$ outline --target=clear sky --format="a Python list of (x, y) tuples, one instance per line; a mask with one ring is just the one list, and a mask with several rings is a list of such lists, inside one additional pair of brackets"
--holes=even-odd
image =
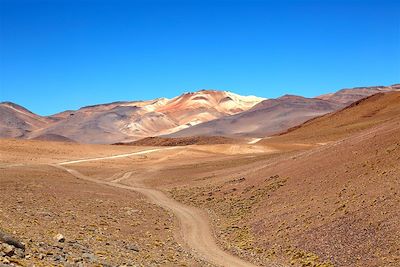
[(151, 1), (95, 1), (51, 0), (47, 1), (19, 0), (0, 0), (0, 101), (13, 101), (39, 114), (46, 115), (67, 109), (74, 109), (85, 105), (123, 100), (134, 100), (176, 96), (184, 92), (206, 88), (232, 91), (240, 94), (276, 97), (287, 93), (312, 96), (347, 87), (374, 85), (387, 85), (400, 82), (400, 1), (323, 1), (266, 1), (190, 1)]

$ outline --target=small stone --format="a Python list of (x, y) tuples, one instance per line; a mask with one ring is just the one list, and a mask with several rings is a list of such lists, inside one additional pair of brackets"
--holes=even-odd
[(131, 250), (137, 252), (139, 252), (139, 248), (135, 245), (129, 245), (125, 247), (129, 250)]
[(53, 238), (58, 242), (63, 243), (65, 241), (65, 237), (61, 234), (60, 233), (58, 234)]
[(25, 253), (24, 250), (20, 249), (15, 249), (15, 255), (20, 258), (24, 258), (25, 257)]
[(83, 258), (91, 262), (95, 262), (97, 259), (97, 258), (94, 254), (90, 253), (83, 253), (82, 255), (82, 259)]
[(65, 258), (64, 257), (60, 255), (56, 255), (54, 258), (55, 261), (63, 261), (61, 262), (65, 261)]
[(76, 263), (80, 262), (84, 259), (77, 257), (79, 258), (75, 258), (72, 260)]
[(2, 242), (13, 246), (18, 248), (25, 249), (25, 244), (21, 242), (14, 237), (7, 234), (1, 231), (0, 232), (0, 242)]
[(10, 257), (13, 256), (15, 252), (15, 248), (12, 246), (8, 244), (3, 243), (5, 244), (1, 245), (3, 246), (2, 250), (5, 255)]

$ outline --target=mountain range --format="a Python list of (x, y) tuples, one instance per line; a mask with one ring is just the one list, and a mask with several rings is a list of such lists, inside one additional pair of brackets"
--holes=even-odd
[(253, 96), (242, 96), (228, 91), (206, 90), (183, 94), (172, 99), (162, 98), (144, 101), (122, 101), (83, 107), (77, 110), (68, 110), (49, 116), (40, 116), (15, 103), (7, 102), (0, 103), (0, 137), (7, 138), (40, 139), (45, 140), (68, 141), (83, 143), (97, 143), (102, 144), (122, 142), (130, 142), (151, 136), (180, 137), (205, 136), (220, 136), (242, 138), (256, 137), (260, 138), (279, 133), (311, 119), (343, 108), (361, 99), (377, 93), (400, 90), (400, 83), (388, 86), (360, 87), (340, 90), (334, 93), (308, 98), (292, 95), (287, 95), (274, 99), (269, 99)]

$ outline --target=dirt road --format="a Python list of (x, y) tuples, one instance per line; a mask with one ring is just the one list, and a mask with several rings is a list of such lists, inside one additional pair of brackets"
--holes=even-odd
[[(52, 166), (65, 170), (77, 178), (93, 182), (99, 184), (103, 184), (123, 189), (135, 191), (140, 193), (147, 197), (150, 201), (159, 206), (171, 211), (175, 215), (179, 222), (180, 230), (180, 235), (186, 244), (192, 251), (195, 255), (208, 262), (214, 265), (220, 266), (239, 267), (249, 267), (256, 266), (224, 251), (217, 246), (210, 225), (207, 213), (203, 210), (182, 204), (170, 198), (159, 190), (151, 188), (147, 188), (140, 185), (129, 186), (117, 183), (121, 180), (130, 176), (130, 173), (127, 173), (120, 178), (112, 181), (104, 181), (95, 179), (87, 176), (73, 169), (64, 166), (67, 165), (83, 162), (124, 157), (149, 153), (161, 150), (162, 149), (151, 149), (132, 153), (112, 156), (63, 162)], [(162, 148), (165, 149), (172, 149), (170, 148)]]
[(255, 144), (263, 138), (253, 138), (247, 143), (250, 144)]
[(123, 154), (113, 155), (114, 156), (100, 157), (92, 158), (76, 160), (63, 162), (59, 163), (61, 165), (66, 165), (70, 164), (86, 162), (102, 160), (109, 159), (121, 158), (136, 155), (148, 154), (148, 153), (164, 150), (176, 149), (178, 147), (171, 147), (167, 148), (159, 148), (146, 150)]

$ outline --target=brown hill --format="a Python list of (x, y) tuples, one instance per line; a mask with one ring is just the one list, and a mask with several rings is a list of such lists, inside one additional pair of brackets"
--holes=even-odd
[(337, 110), (341, 105), (329, 101), (290, 95), (286, 95), (279, 98), (264, 100), (249, 110), (235, 115), (227, 116), (214, 120), (193, 126), (169, 135), (167, 137), (181, 137), (197, 135), (206, 136), (213, 136), (217, 135), (235, 137), (262, 137), (279, 132), (315, 117)]
[(23, 107), (14, 103), (10, 102), (2, 102), (0, 105), (0, 138), (23, 138), (28, 136), (32, 132), (39, 129), (47, 126), (52, 120), (35, 114)]
[(394, 84), (390, 86), (382, 86), (362, 87), (358, 87), (347, 89), (342, 89), (334, 93), (322, 95), (315, 98), (326, 100), (342, 104), (347, 105), (352, 103), (374, 94), (387, 92), (396, 90), (400, 90), (400, 84)]
[(145, 146), (176, 146), (197, 145), (201, 145), (224, 144), (229, 144), (238, 143), (239, 140), (231, 138), (219, 136), (192, 136), (190, 137), (173, 138), (161, 137), (149, 137), (132, 142), (126, 143), (116, 143), (116, 145), (124, 145)]
[(68, 111), (59, 113), (51, 116), (57, 122), (45, 128), (30, 135), (34, 137), (45, 134), (52, 134), (61, 135), (79, 142), (86, 143), (106, 143), (125, 142), (139, 139), (150, 136), (165, 134), (189, 127), (192, 125), (246, 110), (264, 99), (250, 96), (242, 96), (223, 91), (207, 90), (203, 90), (195, 93), (187, 93), (172, 99), (161, 98), (148, 101), (139, 101), (129, 102), (125, 101), (89, 106), (84, 107), (76, 111)]
[(351, 135), (355, 133), (394, 119), (400, 117), (400, 92), (389, 92), (387, 93), (379, 93), (356, 102), (345, 108), (334, 113), (328, 114), (311, 120), (290, 129), (273, 138), (260, 141), (260, 143), (270, 143), (274, 142), (278, 143), (285, 142), (311, 143), (326, 142), (337, 140)]
[(251, 208), (251, 216), (245, 216), (240, 225), (252, 227), (255, 239), (254, 248), (267, 244), (274, 250), (274, 243), (277, 251), (285, 247), (291, 250), (293, 261), (305, 264), (309, 261), (323, 261), (330, 262), (335, 266), (398, 266), (400, 255), (400, 229), (397, 223), (400, 219), (398, 211), (400, 189), (399, 184), (400, 171), (398, 164), (400, 153), (400, 116), (396, 120), (384, 122), (375, 129), (367, 129), (353, 135), (348, 140), (287, 158), (246, 177), (248, 181), (237, 194), (244, 192), (246, 187), (255, 186), (252, 190), (244, 194), (241, 199), (251, 198), (252, 194), (261, 195), (261, 200)]

